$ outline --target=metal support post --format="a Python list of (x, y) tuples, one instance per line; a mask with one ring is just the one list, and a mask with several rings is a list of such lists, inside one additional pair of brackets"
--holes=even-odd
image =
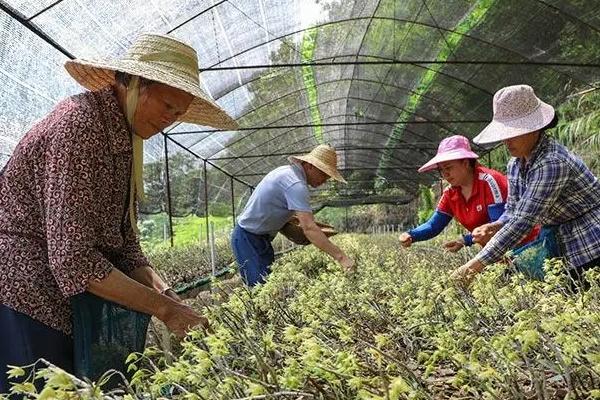
[(165, 168), (166, 176), (167, 200), (167, 208), (169, 224), (170, 244), (172, 248), (174, 245), (174, 236), (172, 214), (172, 209), (170, 181), (169, 167), (168, 144), (166, 136), (164, 138)]
[(236, 221), (236, 217), (235, 202), (234, 183), (233, 177), (230, 177), (231, 197), (232, 217), (232, 224), (235, 229)]
[(206, 230), (206, 234), (207, 246), (210, 246), (210, 235), (209, 218), (208, 195), (207, 169), (207, 164), (206, 160), (203, 160), (203, 169), (204, 191), (204, 208), (205, 216)]

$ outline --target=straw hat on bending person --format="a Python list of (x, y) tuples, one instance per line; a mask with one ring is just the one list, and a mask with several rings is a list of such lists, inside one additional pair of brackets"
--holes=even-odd
[(172, 37), (155, 34), (141, 34), (122, 57), (117, 59), (95, 60), (76, 59), (65, 63), (65, 67), (70, 75), (80, 84), (91, 91), (99, 91), (112, 86), (124, 105), (126, 117), (132, 133), (133, 156), (130, 195), (129, 214), (133, 228), (137, 232), (136, 214), (133, 199), (144, 200), (143, 175), (143, 140), (151, 137), (177, 121), (225, 129), (236, 129), (238, 125), (200, 86), (199, 69), (196, 51), (188, 45)]
[(238, 127), (237, 123), (201, 88), (197, 55), (196, 51), (188, 45), (170, 36), (154, 34), (141, 34), (131, 46), (123, 57), (117, 59), (95, 60), (88, 60), (78, 59), (66, 62), (65, 67), (70, 75), (80, 84), (91, 91), (97, 91), (116, 84), (115, 74), (119, 72), (169, 86), (180, 90), (193, 96), (193, 100), (183, 115), (177, 117), (177, 121), (207, 126), (216, 128), (233, 130)]
[(305, 171), (307, 175), (307, 180), (310, 185), (314, 187), (320, 186), (323, 183), (329, 178), (331, 178), (342, 183), (347, 183), (346, 181), (337, 169), (337, 155), (335, 149), (328, 145), (323, 144), (316, 147), (308, 154), (295, 156), (291, 156), (287, 159), (293, 163), (298, 163), (305, 166)]

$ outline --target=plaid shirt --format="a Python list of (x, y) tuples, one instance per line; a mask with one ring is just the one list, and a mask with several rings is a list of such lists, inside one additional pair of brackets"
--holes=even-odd
[(485, 265), (497, 262), (507, 250), (514, 247), (536, 223), (559, 226), (557, 238), (560, 244), (563, 255), (572, 267), (581, 266), (600, 257), (600, 182), (579, 158), (554, 140), (542, 135), (528, 162), (523, 159), (512, 158), (508, 165), (509, 194), (505, 212), (500, 220), (505, 223), (498, 232), (479, 253), (476, 258)]

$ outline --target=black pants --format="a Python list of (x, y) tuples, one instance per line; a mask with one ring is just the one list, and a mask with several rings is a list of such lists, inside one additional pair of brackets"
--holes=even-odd
[[(71, 337), (4, 305), (0, 304), (0, 393), (8, 393), (10, 388), (6, 373), (7, 365), (22, 366), (35, 363), (38, 359), (43, 358), (69, 372), (73, 372), (73, 342)], [(20, 398), (12, 395), (10, 400)]]
[(581, 266), (569, 269), (568, 271), (570, 286), (571, 291), (576, 292), (580, 289), (587, 290), (590, 286), (589, 282), (584, 278), (583, 273), (588, 270), (596, 267), (600, 267), (600, 258), (598, 258)]

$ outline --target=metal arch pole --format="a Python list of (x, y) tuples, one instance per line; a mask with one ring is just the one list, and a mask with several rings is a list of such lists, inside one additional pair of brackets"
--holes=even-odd
[(202, 160), (206, 166), (206, 162), (207, 163), (217, 170), (232, 178), (242, 184), (248, 187), (253, 189), (253, 186), (248, 183), (244, 181), (239, 179), (235, 174), (232, 174), (224, 170), (209, 160), (200, 156), (169, 136), (163, 132), (162, 135), (179, 147), (191, 154), (198, 159)]
[[(490, 60), (445, 60), (445, 61), (429, 59), (395, 60), (385, 59), (372, 61), (339, 61), (327, 62), (323, 61), (305, 62), (270, 64), (259, 64), (228, 66), (218, 67), (218, 66), (200, 69), (200, 72), (211, 71), (237, 70), (287, 68), (308, 66), (319, 67), (355, 65), (402, 65), (409, 64), (418, 66), (423, 65), (472, 65), (531, 66), (543, 66), (572, 67), (577, 68), (581, 67), (590, 68), (600, 68), (600, 64), (594, 63), (561, 62), (527, 61), (512, 61)], [(343, 57), (343, 55), (338, 55), (335, 57)], [(373, 58), (376, 56), (369, 56)]]
[[(378, 121), (356, 122), (324, 123), (314, 124), (273, 125), (269, 125), (245, 127), (240, 127), (234, 131), (255, 131), (264, 130), (287, 129), (307, 128), (318, 127), (360, 126), (383, 125), (396, 125), (400, 123), (425, 125), (432, 124), (482, 124), (490, 121), (487, 120), (453, 120), (449, 119), (445, 120), (424, 120), (412, 121), (407, 119), (403, 121)], [(209, 129), (173, 132), (169, 136), (174, 136), (194, 134), (205, 133), (228, 132), (232, 130), (226, 129), (215, 128)], [(285, 116), (284, 118), (305, 111), (305, 109), (299, 109), (293, 113)], [(341, 99), (335, 99), (336, 102)], [(208, 159), (217, 159), (209, 157)]]
[(174, 235), (172, 215), (172, 205), (171, 196), (170, 177), (169, 169), (168, 142), (165, 136), (164, 143), (165, 165), (166, 178), (167, 198), (167, 208), (169, 224), (170, 243), (171, 247), (174, 247)]
[(76, 57), (56, 42), (49, 36), (30, 21), (25, 19), (17, 12), (14, 9), (7, 5), (5, 1), (0, 1), (0, 10), (6, 13), (13, 19), (22, 25), (48, 44), (68, 58), (72, 60), (76, 58)]
[(203, 159), (203, 169), (204, 191), (204, 208), (205, 216), (206, 230), (206, 234), (207, 246), (210, 246), (210, 235), (209, 218), (208, 195), (207, 169), (207, 161)]
[(236, 222), (236, 218), (235, 201), (234, 186), (234, 182), (233, 177), (230, 177), (231, 198), (232, 224), (235, 229)]

